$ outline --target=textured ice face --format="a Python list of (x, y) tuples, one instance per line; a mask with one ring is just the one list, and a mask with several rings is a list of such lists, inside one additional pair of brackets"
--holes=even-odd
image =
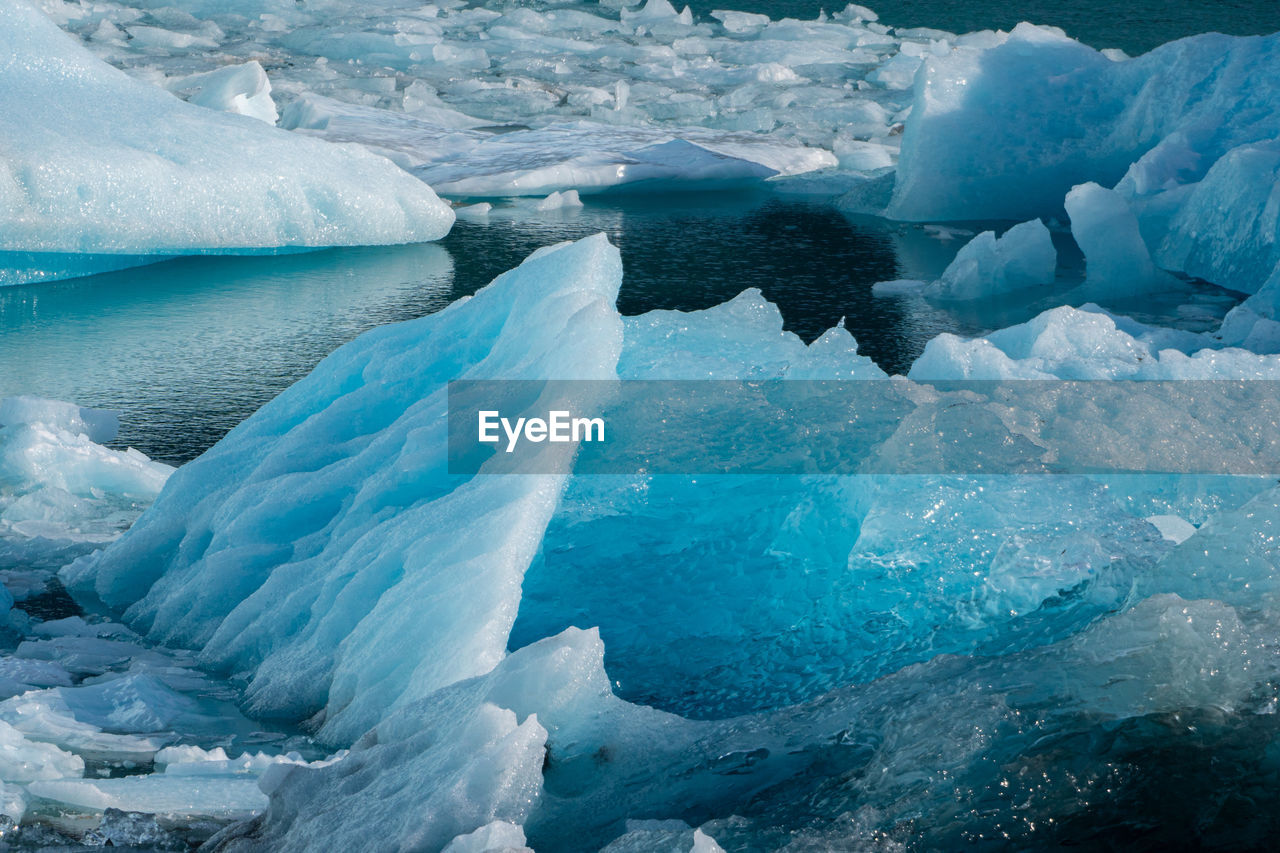
[[(300, 719), (324, 709), (324, 737), (348, 744), (394, 707), (457, 680), (484, 672), (501, 659), (520, 596), (520, 580), (538, 546), (564, 480), (563, 474), (466, 478), (447, 474), (446, 447), (446, 381), (470, 378), (611, 378), (621, 345), (622, 324), (613, 305), (622, 275), (618, 252), (601, 236), (540, 251), (485, 289), (428, 318), (373, 330), (328, 357), (309, 377), (266, 406), (200, 459), (180, 469), (159, 508), (112, 547), (64, 571), (70, 586), (91, 590), (112, 606), (130, 606), (129, 618), (155, 638), (202, 647), (206, 663), (231, 670), (257, 672), (249, 688), (250, 704), (260, 711)], [(547, 469), (567, 472), (572, 458), (560, 454)], [(387, 643), (422, 654), (383, 654)], [(436, 615), (424, 619), (424, 601), (436, 601)]]
[[(1088, 278), (1095, 298), (1156, 291), (1171, 284), (1158, 267), (1195, 276), (1248, 294), (1258, 290), (1279, 261), (1272, 189), (1276, 173), (1274, 140), (1280, 133), (1274, 70), (1280, 67), (1280, 37), (1241, 39), (1209, 34), (1170, 43), (1140, 57), (1115, 61), (1050, 29), (1021, 24), (1011, 33), (960, 43), (950, 52), (926, 56), (917, 83), (886, 215), (907, 220), (1008, 219), (1069, 214), (1073, 233), (1088, 257)], [(850, 203), (866, 206), (865, 193)]]
[[(192, 106), (155, 86), (131, 78), (98, 59), (25, 0), (17, 0), (0, 10), (0, 52), (4, 57), (5, 84), (0, 91), (0, 111), (7, 117), (0, 135), (0, 230), (5, 250), (49, 253), (150, 254), (416, 242), (437, 239), (449, 231), (453, 213), (425, 186), (382, 159), (358, 149), (336, 147), (268, 127), (263, 122)], [(204, 93), (225, 100), (237, 81), (205, 81)], [(37, 279), (50, 259), (35, 258), (17, 280)]]
[(68, 560), (118, 536), (158, 494), (173, 469), (132, 449), (117, 451), (101, 445), (113, 439), (118, 428), (115, 412), (87, 409), (72, 404), (29, 397), (0, 399), (0, 568), (27, 567), (55, 568)]
[[(1090, 181), (1113, 187), (1138, 159), (1177, 134), (1196, 156), (1181, 170), (1165, 167), (1183, 184), (1200, 179), (1218, 159), (1234, 147), (1276, 137), (1280, 122), (1267, 106), (1277, 95), (1264, 70), (1280, 64), (1280, 38), (1238, 39), (1212, 34), (1177, 41), (1132, 60), (1116, 62), (1054, 30), (1021, 24), (1011, 33), (925, 60), (906, 133), (890, 215), (907, 219), (1023, 218), (1056, 213), (1071, 187)], [(1164, 181), (1147, 181), (1149, 189), (1165, 190)]]
[(945, 301), (964, 301), (990, 297), (1053, 283), (1058, 258), (1048, 228), (1039, 219), (1015, 225), (998, 238), (990, 231), (982, 232), (963, 247), (938, 281), (921, 291), (929, 298)]

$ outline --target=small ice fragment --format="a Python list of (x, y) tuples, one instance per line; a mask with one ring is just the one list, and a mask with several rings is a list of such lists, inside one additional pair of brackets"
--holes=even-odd
[(486, 220), (492, 209), (492, 204), (485, 202), (460, 207), (455, 209), (455, 214), (459, 219), (476, 220)]
[(568, 190), (564, 191), (554, 191), (536, 205), (536, 210), (541, 212), (582, 207), (583, 205), (576, 190)]
[(1154, 515), (1145, 519), (1159, 530), (1163, 538), (1176, 544), (1180, 544), (1185, 541), (1198, 531), (1196, 527), (1180, 517), (1173, 515)]
[(916, 280), (893, 280), (874, 283), (872, 287), (872, 293), (876, 296), (903, 296), (918, 295), (928, 286), (927, 282)]

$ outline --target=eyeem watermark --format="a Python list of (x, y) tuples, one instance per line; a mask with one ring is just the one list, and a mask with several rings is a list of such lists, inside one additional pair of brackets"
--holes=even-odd
[(605, 424), (603, 418), (574, 417), (568, 410), (554, 410), (549, 412), (547, 418), (533, 417), (518, 417), (513, 420), (502, 416), (498, 410), (483, 410), (478, 412), (478, 441), (482, 443), (500, 443), (499, 428), (506, 439), (505, 452), (512, 453), (521, 439), (534, 443), (548, 442), (559, 443), (601, 442), (605, 441)]
[(592, 474), (971, 475), (1008, 474), (1186, 474), (1280, 477), (1280, 381), (1248, 380), (1075, 381), (1071, 380), (896, 380), (468, 380), (448, 383), (448, 465), (452, 475), (557, 473)]

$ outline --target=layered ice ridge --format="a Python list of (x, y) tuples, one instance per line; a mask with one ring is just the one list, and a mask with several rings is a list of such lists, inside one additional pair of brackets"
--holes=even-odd
[(226, 671), (255, 673), (247, 689), (249, 704), (260, 714), (300, 719), (317, 714), (325, 740), (349, 743), (395, 707), (460, 679), (482, 673), (501, 660), (520, 598), (522, 576), (537, 549), (571, 464), (572, 452), (549, 444), (543, 468), (560, 474), (465, 478), (448, 474), (446, 456), (447, 382), (456, 379), (611, 379), (621, 346), (622, 323), (613, 305), (622, 275), (618, 253), (602, 235), (537, 251), (522, 265), (436, 315), (371, 331), (329, 356), (309, 375), (244, 422), (202, 457), (180, 469), (153, 509), (109, 548), (63, 570), (66, 583), (120, 608), (155, 640), (202, 648), (203, 661)]

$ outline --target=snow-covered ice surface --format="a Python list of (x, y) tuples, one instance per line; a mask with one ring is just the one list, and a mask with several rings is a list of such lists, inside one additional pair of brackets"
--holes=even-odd
[[(774, 177), (848, 169), (859, 175), (881, 172), (893, 164), (914, 74), (924, 55), (947, 50), (947, 33), (892, 34), (869, 10), (854, 6), (819, 21), (780, 20), (726, 12), (702, 22), (660, 0), (632, 9), (613, 6), (548, 4), (384, 3), (337, 6), (278, 3), (268, 7), (180, 0), (169, 5), (49, 1), (44, 7), (103, 59), (209, 106), (261, 117), (269, 114), (258, 69), (264, 68), (284, 126), (336, 141), (358, 141), (402, 164), (444, 194), (462, 196), (544, 195), (554, 190), (598, 191), (617, 186), (653, 190), (740, 185)], [(193, 94), (198, 77), (216, 71), (221, 76)]]
[[(159, 256), (206, 251), (236, 251), (343, 245), (402, 243), (439, 239), (453, 222), (452, 211), (425, 186), (383, 160), (358, 148), (330, 146), (265, 126), (263, 122), (192, 106), (148, 82), (135, 80), (99, 60), (26, 0), (15, 0), (0, 9), (0, 53), (5, 84), (0, 89), (0, 112), (6, 116), (0, 135), (0, 241), (0, 285), (60, 277), (71, 267), (109, 269), (125, 265), (120, 256)], [(204, 99), (262, 117), (261, 94), (253, 107), (230, 93), (238, 79), (205, 80), (195, 101)], [(93, 256), (110, 255), (101, 265)]]

